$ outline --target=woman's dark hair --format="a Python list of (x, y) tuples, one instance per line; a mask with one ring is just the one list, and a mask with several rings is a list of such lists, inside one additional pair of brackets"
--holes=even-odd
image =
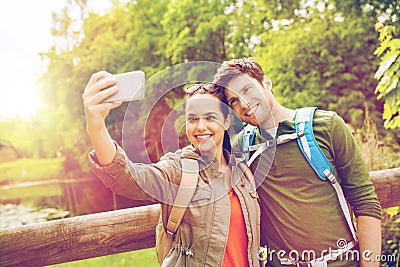
[[(210, 95), (214, 96), (218, 98), (220, 102), (220, 107), (225, 119), (226, 119), (229, 113), (229, 106), (227, 105), (227, 101), (226, 96), (224, 92), (224, 88), (221, 86), (214, 83), (197, 83), (187, 87), (185, 91), (185, 96), (186, 100), (187, 100), (194, 95), (199, 94), (203, 94)], [(223, 148), (231, 153), (232, 149), (229, 136), (229, 133), (225, 129), (223, 143)]]

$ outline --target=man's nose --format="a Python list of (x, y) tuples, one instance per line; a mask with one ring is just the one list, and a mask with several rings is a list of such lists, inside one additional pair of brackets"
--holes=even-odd
[(249, 105), (249, 103), (248, 99), (244, 98), (246, 97), (241, 97), (239, 100), (240, 106), (242, 110), (248, 109)]

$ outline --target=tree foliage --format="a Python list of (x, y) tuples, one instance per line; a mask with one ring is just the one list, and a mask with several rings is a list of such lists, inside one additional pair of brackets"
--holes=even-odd
[(379, 36), (380, 46), (375, 51), (376, 55), (381, 58), (380, 66), (375, 74), (375, 78), (379, 80), (378, 84), (375, 91), (378, 95), (378, 99), (382, 98), (385, 100), (383, 118), (385, 121), (385, 127), (392, 128), (400, 127), (400, 85), (399, 81), (400, 75), (399, 68), (400, 70), (400, 38), (395, 37), (395, 26), (383, 26), (383, 24), (377, 24), (377, 29), (381, 35)]
[[(25, 150), (27, 155), (52, 156), (58, 149), (80, 159), (83, 167), (90, 144), (86, 136), (81, 94), (91, 74), (100, 70), (118, 73), (139, 69), (145, 71), (147, 78), (169, 66), (180, 63), (201, 60), (220, 62), (233, 58), (253, 56), (259, 59), (268, 75), (272, 78), (275, 92), (281, 102), (290, 107), (313, 105), (336, 111), (355, 127), (361, 127), (366, 102), (372, 119), (378, 123), (382, 113), (382, 101), (377, 101), (373, 91), (377, 84), (374, 77), (379, 60), (372, 54), (379, 44), (373, 26), (378, 17), (384, 17), (394, 25), (398, 25), (399, 7), (398, 1), (373, 0), (341, 1), (337, 0), (315, 1), (294, 0), (282, 1), (205, 0), (200, 1), (186, 0), (164, 0), (114, 1), (112, 8), (99, 15), (91, 11), (90, 6), (95, 5), (95, 1), (83, 0), (67, 0), (63, 9), (53, 15), (54, 24), (53, 31), (55, 46), (41, 54), (48, 67), (39, 81), (43, 101), (46, 105), (40, 113), (30, 121), (31, 129), (19, 128), (12, 134), (19, 136), (26, 132), (36, 135), (31, 140), (43, 140), (32, 142), (31, 152)], [(106, 121), (112, 136), (120, 142), (122, 123), (127, 105), (112, 111)], [(157, 114), (167, 114), (174, 104), (182, 95), (179, 90), (162, 98), (154, 110)], [(148, 133), (148, 140), (159, 140), (159, 133), (156, 126), (163, 118), (155, 115)], [(162, 151), (155, 141), (147, 141), (153, 154)], [(131, 117), (139, 123), (146, 120), (148, 114), (136, 114)], [(146, 96), (155, 95), (152, 88), (146, 88)], [(145, 108), (147, 101), (139, 101), (138, 106)], [(0, 123), (0, 131), (7, 126), (10, 122)], [(162, 88), (166, 85), (160, 80), (158, 86)], [(388, 70), (398, 71), (393, 64)], [(386, 94), (383, 98), (389, 104), (388, 99)]]
[(371, 115), (374, 119), (378, 119), (382, 104), (376, 100), (372, 89), (377, 84), (372, 77), (376, 64), (376, 60), (372, 55), (375, 42), (375, 34), (370, 25), (372, 20), (368, 18), (346, 18), (342, 21), (337, 21), (333, 19), (315, 17), (306, 23), (294, 23), (281, 30), (264, 33), (262, 40), (269, 40), (258, 47), (256, 55), (265, 67), (265, 71), (270, 77), (274, 84), (274, 91), (282, 104), (292, 108), (297, 108), (303, 106), (317, 106), (324, 109), (335, 110), (356, 128), (361, 128), (363, 121), (365, 103), (368, 103), (368, 107), (375, 111)]
[(165, 45), (165, 56), (174, 64), (190, 61), (201, 60), (215, 61), (219, 62), (226, 59), (225, 39), (228, 28), (228, 18), (224, 13), (226, 6), (226, 1), (209, 1), (183, 0), (181, 1), (171, 1), (166, 12), (163, 17), (161, 23), (166, 34)]

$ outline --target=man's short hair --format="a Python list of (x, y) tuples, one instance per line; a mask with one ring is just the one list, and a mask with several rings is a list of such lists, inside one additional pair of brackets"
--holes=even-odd
[(218, 68), (217, 72), (214, 77), (214, 83), (222, 86), (226, 86), (231, 80), (240, 75), (245, 74), (249, 75), (250, 77), (254, 78), (262, 85), (263, 80), (264, 76), (264, 72), (260, 64), (253, 59), (255, 58), (243, 58), (241, 59), (234, 59), (224, 62), (221, 67)]

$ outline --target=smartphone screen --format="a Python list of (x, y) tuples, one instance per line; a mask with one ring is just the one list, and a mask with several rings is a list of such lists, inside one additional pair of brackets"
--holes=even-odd
[(116, 86), (118, 87), (118, 91), (115, 94), (104, 100), (104, 102), (127, 101), (139, 100), (144, 97), (144, 93), (145, 73), (139, 70), (120, 74), (113, 75), (117, 78)]

